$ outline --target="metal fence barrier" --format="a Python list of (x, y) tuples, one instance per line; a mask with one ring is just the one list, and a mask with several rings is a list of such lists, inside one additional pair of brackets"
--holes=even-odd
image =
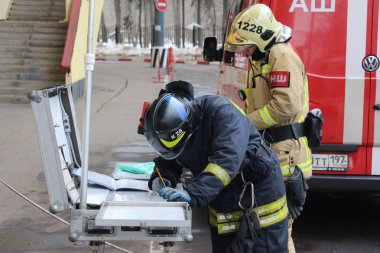
[[(223, 39), (223, 28), (219, 26), (210, 26), (202, 28), (184, 29), (184, 30), (179, 26), (172, 26), (170, 27), (165, 27), (165, 36), (164, 40), (166, 45), (174, 45), (179, 48), (188, 48), (196, 46), (202, 47), (204, 38), (212, 36), (217, 38), (220, 43)], [(141, 28), (141, 30), (137, 27), (133, 27), (125, 28), (121, 30), (121, 36), (123, 43), (128, 44), (134, 47), (139, 45), (144, 48), (148, 48), (152, 46), (153, 40), (153, 27), (148, 27), (146, 26)], [(108, 36), (108, 39), (115, 40), (115, 32), (111, 32)], [(101, 34), (98, 38), (102, 38)], [(111, 28), (106, 30), (111, 31)]]

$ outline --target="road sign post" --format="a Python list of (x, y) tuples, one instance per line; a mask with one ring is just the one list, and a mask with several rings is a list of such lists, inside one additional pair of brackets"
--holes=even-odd
[(166, 10), (168, 6), (168, 1), (166, 0), (156, 0), (155, 17), (155, 21), (153, 37), (153, 46), (155, 47), (160, 46), (164, 46), (164, 33), (165, 35), (164, 26), (165, 28), (164, 21), (164, 13)]

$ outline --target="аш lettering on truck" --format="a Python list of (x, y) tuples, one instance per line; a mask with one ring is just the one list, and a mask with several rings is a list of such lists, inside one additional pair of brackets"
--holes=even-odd
[[(380, 192), (380, 82), (377, 72), (379, 65), (380, 38), (379, 25), (380, 0), (255, 0), (232, 0), (225, 28), (225, 37), (235, 15), (250, 5), (257, 3), (263, 3), (269, 6), (279, 22), (292, 28), (292, 37), (290, 44), (300, 56), (306, 67), (309, 82), (310, 110), (314, 108), (320, 108), (324, 114), (323, 136), (321, 145), (313, 150), (313, 176), (310, 182), (311, 190), (341, 191), (369, 191)], [(246, 56), (217, 49), (217, 43), (216, 38), (206, 38), (204, 45), (204, 58), (208, 61), (220, 61), (220, 72), (218, 90), (218, 94), (226, 96), (244, 108), (246, 103), (239, 97), (239, 91), (246, 87), (248, 83), (248, 64)], [(218, 44), (224, 45), (224, 40)]]

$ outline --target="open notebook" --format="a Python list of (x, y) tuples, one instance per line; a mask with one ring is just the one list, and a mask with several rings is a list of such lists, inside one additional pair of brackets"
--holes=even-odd
[[(138, 190), (147, 191), (149, 190), (148, 185), (148, 181), (146, 180), (126, 179), (120, 179), (116, 180), (110, 176), (95, 172), (91, 171), (88, 171), (88, 184), (91, 185), (97, 185), (102, 186), (114, 191), (123, 189), (124, 190)], [(78, 169), (75, 169), (71, 172), (76, 176), (81, 177), (81, 170), (79, 167)]]

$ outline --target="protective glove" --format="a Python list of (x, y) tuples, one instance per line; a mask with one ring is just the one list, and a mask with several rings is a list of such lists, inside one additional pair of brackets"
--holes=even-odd
[(287, 200), (287, 204), (289, 212), (289, 216), (290, 218), (295, 219), (300, 216), (302, 211), (303, 211), (303, 206), (298, 205), (296, 202), (288, 198)]
[[(162, 182), (160, 178), (161, 177), (156, 177), (152, 182), (152, 189), (153, 191), (158, 193), (165, 187)], [(165, 182), (166, 187), (170, 187), (172, 186), (170, 181), (168, 179), (164, 178), (163, 179), (164, 183)]]
[(295, 219), (300, 216), (302, 209), (303, 211), (303, 206), (305, 203), (308, 187), (307, 183), (304, 177), (302, 172), (298, 166), (296, 166), (293, 175), (289, 177), (288, 181), (286, 183), (286, 189), (287, 203), (289, 211), (289, 216), (293, 219)]
[(164, 187), (159, 193), (159, 195), (168, 201), (172, 201), (185, 202), (189, 203), (192, 207), (194, 205), (194, 201), (186, 190), (173, 188), (168, 187)]
[(292, 201), (299, 206), (303, 206), (305, 203), (308, 188), (309, 188), (301, 170), (298, 166), (295, 166), (295, 169), (293, 174), (291, 175), (286, 183), (286, 187), (287, 199)]

